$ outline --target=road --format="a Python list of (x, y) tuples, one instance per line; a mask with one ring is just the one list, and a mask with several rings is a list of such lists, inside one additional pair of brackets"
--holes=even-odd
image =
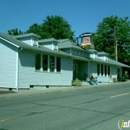
[(119, 84), (102, 85), (101, 87), (87, 88), (84, 87), (80, 89), (73, 89), (69, 91), (58, 92), (46, 93), (32, 94), (34, 95), (17, 96), (13, 98), (0, 100), (0, 130), (119, 130), (117, 125), (119, 120), (123, 119), (126, 121), (130, 120), (130, 83), (123, 83)]

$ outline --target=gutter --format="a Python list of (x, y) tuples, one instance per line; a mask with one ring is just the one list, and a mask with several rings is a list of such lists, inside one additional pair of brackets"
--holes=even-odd
[(18, 48), (19, 48), (19, 46), (5, 39), (1, 37), (0, 36), (0, 40), (1, 38), (2, 40), (7, 42)]

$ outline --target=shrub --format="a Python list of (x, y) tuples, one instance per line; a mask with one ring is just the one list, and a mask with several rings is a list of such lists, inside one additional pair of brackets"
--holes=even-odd
[(81, 82), (77, 77), (72, 83), (73, 86), (81, 86), (83, 84)]
[(125, 73), (123, 77), (125, 78), (123, 79), (129, 79), (129, 77), (128, 73)]

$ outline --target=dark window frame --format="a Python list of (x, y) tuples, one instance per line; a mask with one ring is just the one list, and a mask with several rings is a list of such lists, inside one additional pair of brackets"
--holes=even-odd
[[(56, 70), (57, 72), (61, 72), (61, 64), (62, 60), (61, 62), (61, 57), (58, 57), (57, 55), (56, 60)], [(60, 60), (57, 59), (59, 58)]]
[(35, 70), (40, 70), (41, 68), (41, 54), (40, 53), (36, 53), (35, 56)]
[(43, 57), (42, 61), (42, 65), (43, 71), (46, 71), (47, 73), (48, 69), (48, 59), (49, 61), (48, 55), (44, 54), (42, 54), (42, 59)]

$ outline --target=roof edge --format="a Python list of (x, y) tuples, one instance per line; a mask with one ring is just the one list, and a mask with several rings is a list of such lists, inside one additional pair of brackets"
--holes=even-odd
[(0, 35), (0, 39), (1, 39), (9, 43), (18, 48), (21, 47), (13, 43), (8, 40), (7, 41), (4, 37), (3, 39)]
[(15, 36), (13, 37), (17, 39), (17, 38), (21, 38), (33, 36), (39, 38), (40, 38), (40, 36), (33, 33), (26, 33), (28, 34), (23, 34)]

